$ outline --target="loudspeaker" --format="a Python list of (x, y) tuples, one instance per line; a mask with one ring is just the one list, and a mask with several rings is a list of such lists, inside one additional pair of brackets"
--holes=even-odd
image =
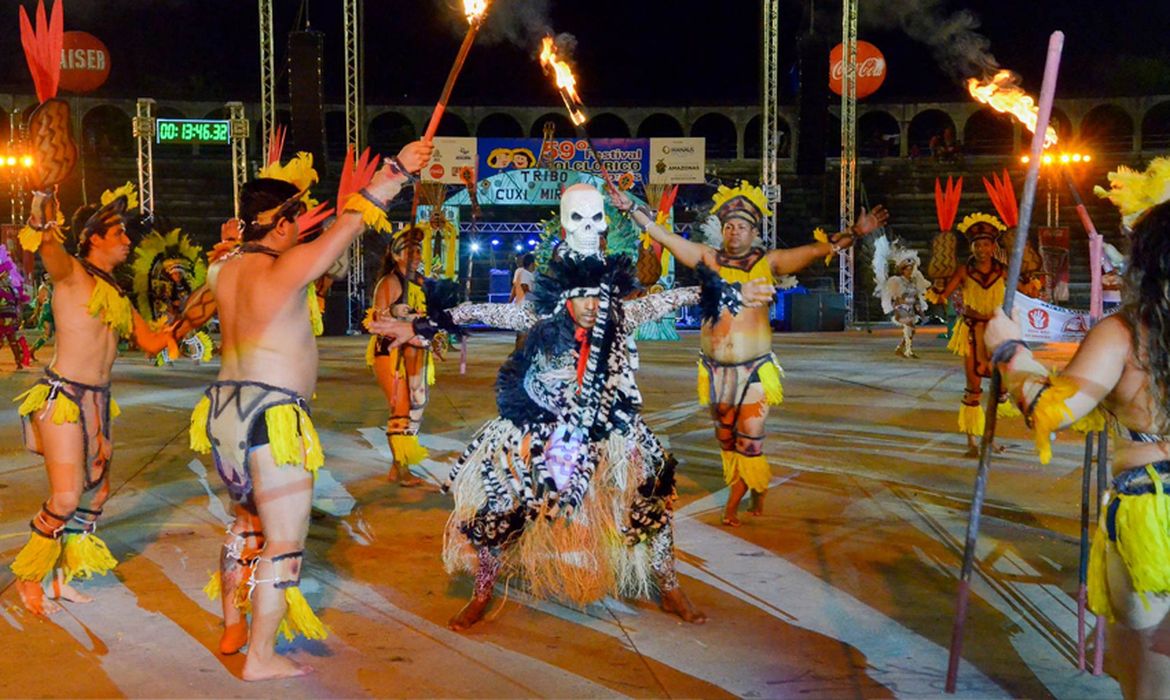
[(295, 31), (289, 33), (288, 52), (288, 63), (291, 121), (285, 157), (303, 150), (312, 153), (317, 172), (324, 178), (326, 161), (324, 112), (323, 107), (323, 61), (324, 33), (316, 31)]
[(797, 97), (797, 112), (795, 164), (796, 173), (800, 175), (823, 175), (825, 171), (825, 151), (828, 119), (829, 47), (826, 41), (818, 35), (809, 34), (799, 39), (798, 52), (799, 86)]
[(815, 294), (792, 295), (789, 319), (790, 331), (797, 332), (843, 331), (845, 327), (845, 316), (846, 304), (845, 295), (837, 293), (818, 293)]

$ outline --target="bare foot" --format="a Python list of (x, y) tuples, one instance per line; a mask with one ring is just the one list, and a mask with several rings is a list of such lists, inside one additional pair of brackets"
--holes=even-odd
[(62, 572), (58, 571), (52, 583), (53, 591), (52, 599), (61, 600), (82, 604), (93, 602), (93, 598), (87, 595), (82, 593), (64, 581), (64, 577)]
[(694, 624), (702, 624), (708, 619), (703, 612), (696, 610), (680, 587), (676, 587), (667, 591), (663, 591), (661, 595), (661, 607), (663, 611), (679, 616), (683, 621)]
[(763, 512), (765, 495), (766, 494), (752, 490), (749, 503), (749, 513), (754, 516), (762, 516)]
[(246, 659), (242, 673), (242, 678), (247, 681), (261, 681), (302, 676), (312, 673), (314, 669), (310, 666), (299, 664), (286, 657), (274, 653), (270, 658), (262, 660), (251, 654)]
[(467, 629), (482, 619), (485, 612), (492, 599), (490, 595), (484, 598), (474, 597), (454, 616), (449, 620), (448, 625), (449, 629), (456, 631), (462, 631)]
[(238, 622), (226, 624), (222, 635), (219, 642), (219, 650), (221, 654), (230, 655), (237, 653), (248, 643), (248, 624), (246, 620), (242, 620)]
[(722, 519), (722, 524), (730, 527), (737, 528), (741, 526), (741, 522), (739, 520), (736, 516), (729, 516), (725, 515)]
[(1000, 444), (995, 444), (993, 443), (992, 447), (995, 453), (998, 454), (1005, 452), (1007, 448), (1006, 445)]
[(15, 585), (25, 608), (36, 615), (50, 615), (60, 611), (61, 607), (51, 600), (46, 599), (43, 590), (39, 581), (28, 581), (17, 579)]
[(980, 454), (978, 446), (974, 445), (969, 445), (967, 450), (964, 454), (965, 457), (979, 457)]

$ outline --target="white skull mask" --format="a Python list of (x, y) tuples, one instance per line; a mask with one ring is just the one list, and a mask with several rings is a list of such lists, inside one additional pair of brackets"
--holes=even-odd
[(595, 187), (584, 184), (577, 184), (566, 189), (561, 199), (560, 212), (561, 223), (566, 233), (566, 243), (571, 250), (581, 255), (600, 255), (600, 238), (607, 228), (602, 194)]

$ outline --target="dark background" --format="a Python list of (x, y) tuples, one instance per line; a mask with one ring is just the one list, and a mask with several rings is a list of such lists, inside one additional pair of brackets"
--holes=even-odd
[[(453, 104), (558, 104), (533, 58), (537, 27), (543, 25), (576, 35), (580, 91), (586, 104), (749, 104), (759, 100), (761, 3), (751, 0), (588, 0), (495, 0), (496, 6), (456, 88)], [(915, 4), (945, 20), (969, 10), (999, 63), (1022, 74), (1025, 89), (1037, 93), (1048, 33), (1062, 28), (1067, 38), (1059, 93), (1063, 96), (1094, 95), (1111, 96), (1170, 93), (1170, 51), (1166, 47), (1170, 3), (1128, 0), (1105, 3), (1080, 0), (968, 0), (863, 0), (861, 37), (879, 46), (888, 60), (887, 82), (871, 101), (967, 99), (957, 77), (941, 68), (931, 48), (899, 28), (897, 10)], [(246, 101), (258, 99), (258, 8), (253, 0), (65, 0), (66, 29), (90, 31), (104, 41), (113, 53), (110, 79), (97, 95)], [(466, 27), (458, 0), (367, 0), (365, 14), (367, 103), (428, 104), (435, 99)], [(325, 33), (325, 100), (338, 103), (342, 96), (341, 4), (339, 0), (274, 0), (279, 95), (287, 96), (286, 56), (288, 31), (306, 24)], [(792, 101), (795, 87), (791, 70), (798, 36), (812, 28), (837, 44), (840, 34), (839, 3), (814, 0), (785, 0), (780, 18), (785, 101)], [(16, 1), (0, 1), (0, 90), (32, 92), (19, 43)], [(512, 19), (528, 10), (539, 19), (526, 26)]]

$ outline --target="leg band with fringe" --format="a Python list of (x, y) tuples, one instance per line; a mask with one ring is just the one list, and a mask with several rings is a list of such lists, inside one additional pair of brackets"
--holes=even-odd
[(985, 428), (985, 414), (980, 401), (981, 394), (965, 394), (959, 410), (957, 423), (959, 432), (975, 436), (982, 436)]
[(56, 566), (61, 556), (62, 548), (60, 538), (72, 514), (61, 516), (50, 511), (45, 503), (30, 522), (31, 533), (27, 542), (17, 555), (10, 568), (17, 578), (24, 581), (40, 581), (50, 574)]
[(429, 456), (429, 452), (419, 442), (417, 435), (409, 434), (394, 434), (388, 433), (387, 436), (394, 463), (408, 466), (422, 463)]
[(76, 579), (87, 580), (94, 575), (105, 575), (114, 569), (118, 563), (103, 540), (96, 535), (96, 525), (102, 511), (79, 508), (74, 514), (72, 522), (67, 525), (64, 532), (61, 569), (66, 582)]
[(277, 632), (290, 642), (298, 635), (313, 640), (322, 640), (328, 637), (328, 629), (312, 610), (299, 588), (303, 551), (294, 551), (259, 560), (270, 562), (273, 575), (272, 579), (256, 579), (254, 570), (248, 582), (249, 592), (261, 584), (271, 584), (276, 590), (282, 590), (287, 606), (287, 610)]

